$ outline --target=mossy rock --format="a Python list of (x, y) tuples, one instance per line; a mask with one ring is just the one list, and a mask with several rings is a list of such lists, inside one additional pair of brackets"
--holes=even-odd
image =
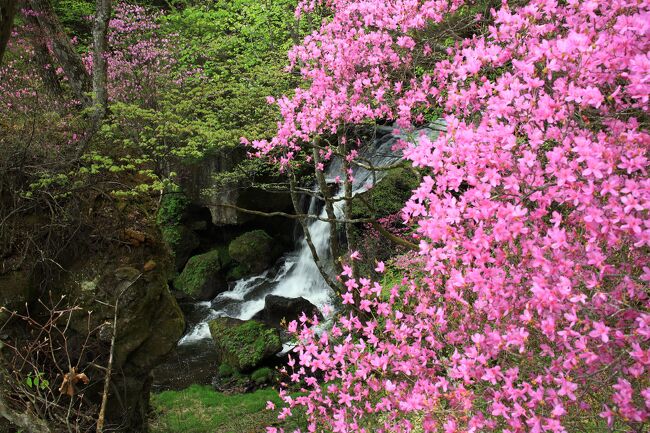
[(263, 367), (253, 372), (250, 377), (253, 382), (257, 385), (262, 385), (271, 381), (273, 377), (273, 370), (267, 367)]
[(161, 230), (163, 240), (169, 247), (174, 257), (175, 267), (178, 270), (182, 269), (187, 262), (194, 250), (200, 245), (200, 241), (198, 237), (193, 231), (186, 227), (179, 224), (180, 225), (166, 226), (162, 226)]
[(177, 186), (167, 191), (163, 196), (156, 217), (156, 221), (161, 230), (163, 240), (172, 252), (174, 256), (176, 269), (180, 271), (190, 257), (193, 251), (200, 245), (200, 241), (194, 231), (182, 224), (184, 218), (190, 205), (190, 201)]
[(180, 189), (177, 187), (166, 192), (163, 196), (156, 217), (156, 222), (161, 226), (174, 226), (180, 224), (185, 213), (190, 205), (190, 201)]
[(238, 371), (249, 371), (259, 366), (266, 360), (282, 350), (282, 346), (279, 331), (256, 321), (245, 321), (229, 318), (218, 318), (209, 322), (209, 328), (217, 349), (218, 362), (228, 364)]
[(225, 363), (220, 365), (218, 369), (218, 373), (219, 377), (225, 378), (232, 377), (235, 373), (235, 371), (233, 367), (228, 364)]
[(227, 275), (227, 280), (229, 281), (233, 281), (241, 279), (249, 275), (249, 271), (243, 266), (239, 264), (238, 264), (231, 269), (230, 269)]
[(198, 255), (191, 257), (185, 266), (182, 272), (173, 282), (175, 289), (183, 292), (197, 300), (209, 300), (214, 298), (218, 294), (227, 290), (226, 274), (231, 260), (225, 247), (220, 247), (203, 254)]
[(374, 212), (369, 209), (360, 199), (354, 200), (352, 208), (354, 218), (360, 218), (371, 216), (379, 218), (394, 214), (398, 212), (404, 207), (404, 203), (410, 198), (414, 189), (418, 187), (420, 183), (415, 173), (411, 170), (404, 168), (399, 168), (390, 171), (370, 190), (362, 194), (364, 199), (372, 206)]
[(229, 246), (229, 255), (240, 264), (242, 271), (248, 274), (260, 273), (272, 265), (278, 259), (282, 252), (282, 250), (278, 243), (267, 233), (263, 230), (255, 230), (243, 234), (232, 241)]

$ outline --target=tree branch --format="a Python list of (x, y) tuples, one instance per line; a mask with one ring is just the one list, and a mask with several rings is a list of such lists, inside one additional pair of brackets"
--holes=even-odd
[(240, 212), (265, 217), (283, 217), (298, 220), (310, 218), (326, 222), (341, 223), (343, 224), (348, 223), (352, 224), (361, 223), (368, 223), (374, 220), (372, 218), (344, 219), (337, 218), (335, 219), (326, 218), (311, 214), (292, 214), (277, 211), (271, 212), (258, 211), (244, 208), (235, 205), (223, 203), (224, 204), (212, 204), (212, 206), (224, 207), (234, 209)]

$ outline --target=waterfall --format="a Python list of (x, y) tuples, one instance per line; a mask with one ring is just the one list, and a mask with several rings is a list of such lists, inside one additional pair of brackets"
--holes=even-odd
[[(266, 295), (273, 294), (290, 298), (304, 297), (320, 309), (331, 304), (333, 293), (322, 277), (314, 260), (310, 249), (303, 235), (298, 244), (296, 250), (282, 257), (274, 267), (261, 274), (236, 281), (230, 290), (220, 294), (211, 302), (198, 303), (195, 307), (202, 310), (205, 318), (191, 329), (178, 344), (187, 344), (211, 337), (207, 323), (212, 319), (224, 316), (247, 320), (264, 308)], [(393, 133), (392, 127), (377, 127), (381, 135), (370, 144), (360, 155), (361, 159), (369, 162), (376, 167), (384, 167), (392, 164), (401, 158), (401, 152), (394, 150), (394, 144), (405, 136)], [(326, 262), (330, 257), (330, 231), (328, 222), (313, 218), (307, 224), (311, 239), (319, 257)], [(383, 177), (384, 172), (380, 171), (373, 172), (360, 167), (353, 167), (353, 195), (366, 191)], [(325, 174), (328, 183), (334, 183), (337, 177), (343, 177), (341, 159), (334, 159), (329, 165)], [(415, 136), (423, 132), (433, 138), (444, 126), (441, 122), (428, 127), (416, 130)], [(308, 215), (315, 215), (321, 204), (319, 199), (311, 197)], [(343, 200), (334, 202), (334, 210), (338, 219), (343, 217)], [(324, 208), (318, 213), (321, 218), (327, 218)]]

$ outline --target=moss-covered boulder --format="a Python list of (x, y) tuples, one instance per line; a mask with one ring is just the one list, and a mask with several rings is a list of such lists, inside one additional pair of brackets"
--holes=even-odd
[(168, 226), (164, 226), (161, 228), (163, 239), (170, 249), (174, 257), (174, 262), (176, 270), (180, 270), (186, 264), (192, 253), (200, 245), (200, 241), (197, 235), (190, 229), (183, 225), (178, 225)]
[(231, 257), (238, 262), (241, 269), (246, 273), (250, 274), (259, 273), (270, 267), (282, 254), (282, 247), (270, 235), (263, 230), (255, 230), (243, 234), (232, 241), (229, 246), (228, 250)]
[(227, 364), (239, 371), (250, 371), (263, 364), (265, 360), (271, 358), (282, 349), (279, 331), (256, 321), (245, 321), (229, 318), (218, 318), (209, 322), (209, 328), (217, 350), (218, 356), (217, 362), (221, 364)]
[(227, 250), (223, 247), (212, 250), (206, 253), (197, 255), (190, 258), (182, 272), (173, 282), (175, 289), (181, 291), (186, 294), (197, 300), (205, 301), (213, 299), (216, 295), (228, 289), (226, 277), (228, 268), (230, 266), (231, 260)]
[(251, 374), (250, 378), (257, 386), (262, 385), (271, 381), (273, 377), (273, 369), (266, 367), (262, 367)]
[[(171, 258), (159, 239), (159, 234), (152, 231), (146, 234), (152, 241), (130, 249), (114, 247), (83, 258), (75, 262), (57, 285), (79, 310), (72, 318), (70, 328), (82, 336), (90, 329), (101, 329), (96, 343), (106, 348), (110, 346), (115, 311), (112, 305), (118, 304), (118, 317), (114, 353), (114, 371), (120, 371), (111, 378), (115, 388), (123, 391), (110, 394), (106, 415), (108, 424), (123, 425), (115, 431), (143, 431), (149, 409), (149, 393), (151, 385), (151, 371), (176, 345), (185, 330), (184, 314), (169, 290), (167, 281), (171, 271)], [(155, 267), (145, 266), (152, 261), (156, 263)]]

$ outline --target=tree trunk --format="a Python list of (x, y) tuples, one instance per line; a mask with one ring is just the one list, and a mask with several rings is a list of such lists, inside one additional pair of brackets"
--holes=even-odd
[(94, 117), (94, 122), (100, 122), (106, 114), (108, 101), (107, 90), (107, 64), (105, 55), (107, 51), (108, 40), (107, 36), (108, 32), (108, 26), (111, 10), (111, 0), (96, 0), (96, 11), (93, 28), (93, 70), (92, 79), (93, 95)]
[[(352, 231), (352, 204), (353, 193), (352, 188), (351, 173), (351, 165), (346, 157), (348, 154), (349, 149), (345, 137), (345, 132), (341, 126), (338, 133), (338, 142), (339, 152), (342, 156), (342, 163), (344, 184), (343, 185), (344, 189), (343, 218), (346, 222), (344, 224), (348, 253), (351, 253), (356, 250), (353, 240)], [(356, 271), (356, 265), (353, 260), (350, 264), (354, 272), (353, 273), (354, 277), (357, 278)]]
[(25, 18), (34, 28), (34, 32), (31, 37), (31, 41), (33, 47), (39, 75), (40, 75), (46, 90), (50, 95), (59, 96), (63, 94), (63, 90), (58, 76), (55, 71), (54, 61), (47, 47), (46, 38), (35, 17), (31, 15), (26, 15)]
[[(325, 202), (325, 208), (328, 219), (333, 221), (337, 219), (334, 208), (332, 195), (331, 194), (323, 171), (318, 170), (318, 166), (321, 162), (320, 151), (319, 149), (320, 145), (319, 139), (315, 138), (315, 145), (313, 149), (313, 155), (315, 167), (315, 174), (318, 185)], [(330, 248), (335, 266), (340, 272), (340, 264), (339, 260), (340, 256), (340, 248), (338, 240), (337, 222), (330, 222)]]
[(17, 7), (17, 0), (0, 0), (0, 66), (2, 63), (3, 58), (9, 39), (10, 39), (13, 22)]
[(54, 12), (49, 0), (28, 0), (28, 4), (35, 13), (36, 20), (44, 36), (51, 42), (54, 55), (62, 68), (69, 82), (75, 96), (84, 107), (90, 106), (91, 100), (86, 93), (91, 90), (90, 77), (84, 66), (80, 56), (75, 50)]

